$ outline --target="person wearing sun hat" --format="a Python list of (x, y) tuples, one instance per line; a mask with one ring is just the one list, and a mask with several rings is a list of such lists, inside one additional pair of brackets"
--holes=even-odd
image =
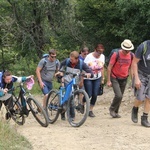
[(129, 39), (125, 39), (121, 44), (121, 47), (118, 52), (114, 52), (111, 57), (110, 60), (107, 70), (107, 84), (110, 88), (112, 86), (114, 93), (114, 97), (111, 104), (109, 109), (110, 113), (110, 116), (112, 116), (112, 118), (118, 118), (122, 117), (119, 114), (119, 110), (123, 96), (127, 82), (127, 79), (129, 75), (129, 70), (130, 70), (133, 57), (134, 54), (129, 51), (132, 51), (134, 49), (134, 45), (133, 44)]

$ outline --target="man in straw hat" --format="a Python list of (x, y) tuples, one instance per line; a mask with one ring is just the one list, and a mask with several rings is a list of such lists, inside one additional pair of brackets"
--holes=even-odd
[(134, 93), (136, 98), (134, 102), (134, 107), (133, 105), (132, 111), (131, 118), (134, 123), (137, 123), (138, 121), (138, 111), (140, 104), (142, 104), (144, 101), (144, 109), (143, 114), (141, 117), (141, 125), (146, 127), (150, 127), (150, 123), (148, 121), (148, 114), (150, 110), (150, 40), (146, 41), (145, 41), (138, 46), (136, 52), (135, 51), (135, 56), (132, 63), (132, 66), (134, 74), (134, 81), (135, 93)]
[(127, 79), (129, 75), (129, 71), (132, 61), (133, 57), (133, 53), (129, 52), (134, 49), (134, 45), (132, 43), (129, 39), (125, 39), (121, 44), (121, 48), (116, 52), (113, 53), (110, 59), (110, 61), (107, 70), (107, 84), (110, 88), (112, 85), (115, 96), (112, 101), (110, 108), (109, 107), (110, 115), (114, 118), (119, 118), (122, 117), (118, 114), (121, 103), (125, 89), (127, 83)]

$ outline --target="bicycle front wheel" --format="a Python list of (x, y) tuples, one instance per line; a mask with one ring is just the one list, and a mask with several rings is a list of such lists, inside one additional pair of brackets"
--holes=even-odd
[(71, 126), (76, 127), (78, 127), (82, 125), (86, 120), (89, 112), (90, 102), (89, 98), (86, 92), (85, 91), (85, 90), (80, 89), (75, 91), (73, 97), (72, 95), (69, 101), (68, 100), (68, 105), (67, 114), (68, 122), (69, 122)]
[(39, 124), (44, 127), (47, 127), (49, 123), (48, 124), (48, 119), (45, 111), (39, 102), (31, 97), (28, 97), (27, 99), (27, 103), (33, 115)]
[(48, 95), (46, 102), (46, 111), (49, 121), (49, 123), (53, 124), (51, 123), (53, 123), (58, 119), (59, 115), (59, 109), (60, 111), (59, 106), (59, 99), (58, 90), (53, 90), (55, 89), (51, 90), (49, 94)]
[(22, 111), (21, 104), (18, 102), (20, 101), (18, 101), (13, 97), (12, 96), (13, 105), (13, 109), (10, 111), (11, 117), (18, 125), (23, 125), (25, 122), (25, 118), (23, 114), (22, 115)]

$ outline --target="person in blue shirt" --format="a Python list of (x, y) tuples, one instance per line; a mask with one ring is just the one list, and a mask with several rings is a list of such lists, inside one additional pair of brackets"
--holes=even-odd
[(80, 52), (79, 59), (81, 59), (83, 62), (85, 58), (89, 53), (89, 48), (87, 47), (83, 47)]

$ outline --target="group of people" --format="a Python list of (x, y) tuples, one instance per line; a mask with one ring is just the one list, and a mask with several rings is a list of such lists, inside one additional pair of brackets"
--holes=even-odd
[[(107, 86), (112, 87), (114, 92), (114, 97), (111, 104), (109, 108), (110, 115), (113, 118), (120, 118), (119, 110), (123, 96), (126, 87), (128, 76), (130, 75), (132, 80), (135, 98), (134, 105), (131, 112), (131, 118), (134, 123), (138, 123), (138, 111), (140, 104), (144, 103), (144, 109), (143, 114), (141, 117), (141, 125), (146, 127), (150, 127), (150, 124), (148, 120), (148, 114), (150, 110), (150, 49), (150, 41), (148, 40), (144, 42), (139, 45), (134, 53), (130, 52), (135, 49), (133, 43), (129, 39), (125, 39), (121, 44), (120, 48), (112, 54), (107, 68)], [(66, 69), (66, 71), (75, 73), (78, 72), (78, 73), (83, 71), (87, 73), (87, 78), (81, 79), (80, 78), (80, 82), (83, 83), (79, 88), (84, 88), (88, 95), (90, 99), (90, 106), (89, 117), (96, 117), (93, 111), (97, 98), (98, 94), (98, 90), (101, 83), (104, 83), (105, 78), (105, 74), (104, 65), (105, 64), (104, 47), (102, 44), (97, 44), (95, 47), (93, 52), (89, 51), (88, 47), (83, 47), (79, 54), (77, 51), (73, 51), (70, 53), (69, 60), (67, 58), (61, 62), (56, 58), (57, 54), (56, 50), (52, 49), (49, 52), (49, 56), (40, 60), (36, 69), (36, 74), (38, 79), (39, 85), (44, 95), (43, 100), (43, 107), (46, 108), (46, 99), (49, 92), (53, 87), (53, 78), (59, 74), (60, 74), (59, 70)], [(27, 77), (23, 77), (19, 79), (11, 75), (11, 73), (6, 72), (2, 79), (2, 84), (0, 84), (0, 97), (5, 95), (9, 89), (8, 85), (12, 86), (15, 81), (20, 80), (18, 81), (25, 80), (31, 76)], [(64, 87), (71, 79), (71, 77), (66, 75), (64, 78)], [(61, 113), (61, 119), (65, 121), (65, 113)], [(80, 66), (82, 65), (82, 70), (81, 70)], [(7, 101), (5, 104), (7, 105)], [(1, 101), (0, 104), (1, 107)]]
[(119, 111), (119, 107), (120, 107), (123, 96), (127, 82), (127, 81), (129, 74), (131, 75), (133, 90), (134, 88), (134, 94), (135, 98), (134, 105), (131, 112), (131, 120), (135, 123), (139, 122), (138, 121), (138, 111), (140, 104), (144, 103), (144, 109), (143, 114), (141, 117), (141, 125), (146, 127), (150, 127), (150, 124), (148, 120), (148, 114), (150, 110), (150, 58), (150, 42), (149, 40), (145, 41), (138, 46), (134, 54), (130, 51), (134, 50), (134, 46), (130, 40), (126, 39), (121, 43), (121, 47), (119, 51), (112, 54), (107, 70), (107, 85), (113, 87), (114, 95), (115, 95), (112, 101), (110, 108), (109, 107), (110, 115), (114, 118), (120, 118)]

